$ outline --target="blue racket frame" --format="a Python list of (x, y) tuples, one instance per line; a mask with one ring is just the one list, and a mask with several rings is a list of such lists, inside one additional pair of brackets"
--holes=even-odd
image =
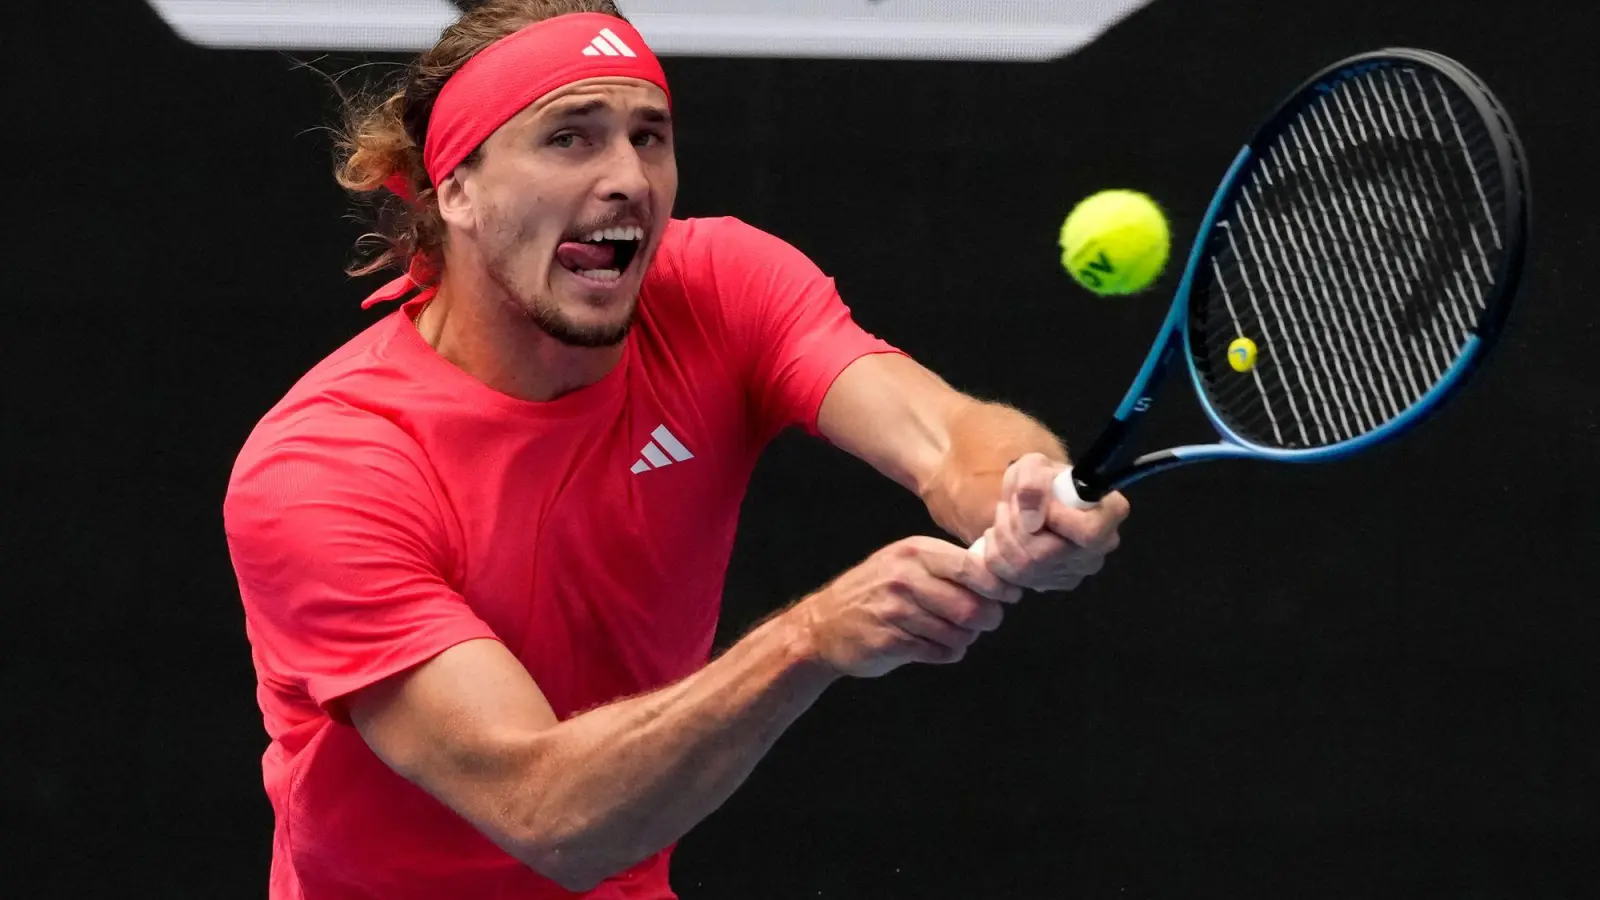
[[(1505, 317), (1520, 276), (1528, 215), (1528, 196), (1521, 144), (1508, 118), (1491, 98), (1487, 88), (1458, 63), (1431, 52), (1404, 48), (1365, 53), (1334, 64), (1306, 81), (1281, 105), (1253, 140), (1239, 151), (1223, 178), (1203, 218), (1170, 309), (1157, 337), (1110, 423), (1072, 471), (1078, 497), (1091, 502), (1153, 474), (1189, 464), (1226, 459), (1248, 459), (1287, 463), (1331, 462), (1369, 449), (1405, 434), (1437, 409), (1463, 385), (1491, 346)], [(1375, 430), (1341, 442), (1313, 448), (1289, 449), (1261, 446), (1239, 436), (1225, 423), (1208, 396), (1195, 363), (1188, 320), (1190, 294), (1217, 220), (1233, 196), (1235, 186), (1255, 155), (1254, 147), (1312, 91), (1330, 89), (1338, 80), (1393, 62), (1420, 62), (1457, 82), (1486, 120), (1499, 124), (1497, 137), (1510, 217), (1506, 249), (1496, 281), (1499, 294), (1489, 299), (1488, 310), (1450, 368), (1421, 399)], [(1215, 443), (1180, 446), (1142, 455), (1126, 465), (1119, 465), (1119, 454), (1139, 419), (1153, 406), (1155, 392), (1177, 352), (1185, 354), (1191, 382), (1206, 416), (1221, 439)]]

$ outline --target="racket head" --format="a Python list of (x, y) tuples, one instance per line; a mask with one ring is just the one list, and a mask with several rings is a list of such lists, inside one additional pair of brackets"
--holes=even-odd
[[(1397, 436), (1421, 421), (1461, 388), (1497, 339), (1509, 313), (1523, 266), (1530, 200), (1521, 142), (1504, 108), (1466, 67), (1437, 53), (1400, 47), (1343, 59), (1310, 77), (1280, 104), (1236, 159), (1211, 205), (1180, 285), (1185, 355), (1201, 406), (1225, 442), (1256, 456), (1286, 461), (1318, 461), (1350, 453)], [(1255, 341), (1255, 367), (1239, 372), (1227, 360), (1237, 337)], [(1188, 447), (1190, 461), (1210, 454)], [(1240, 455), (1225, 444), (1214, 455)]]

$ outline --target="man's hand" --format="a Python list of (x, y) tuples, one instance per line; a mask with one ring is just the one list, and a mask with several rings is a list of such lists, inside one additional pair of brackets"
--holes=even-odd
[(989, 571), (1011, 584), (1040, 591), (1070, 590), (1078, 586), (1084, 578), (1101, 570), (1105, 557), (1121, 543), (1118, 528), (1129, 512), (1129, 503), (1116, 491), (1104, 496), (1095, 507), (1080, 510), (1062, 503), (1053, 495), (1052, 482), (1066, 466), (1035, 452), (1021, 457), (1007, 469), (1003, 479), (1001, 501), (997, 504), (994, 523), (983, 535), (982, 555)]
[(937, 664), (958, 662), (980, 634), (998, 628), (1003, 617), (1002, 604), (1020, 600), (1021, 589), (1000, 579), (964, 548), (931, 537), (914, 537), (899, 541), (877, 552), (790, 611), (804, 626), (808, 643), (821, 660), (843, 675), (875, 678), (911, 661)]

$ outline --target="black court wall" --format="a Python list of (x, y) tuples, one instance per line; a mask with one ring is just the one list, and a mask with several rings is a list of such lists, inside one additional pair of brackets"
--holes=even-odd
[[(1015, 402), (1082, 444), (1114, 406), (1165, 309), (1177, 272), (1146, 298), (1099, 301), (1073, 287), (1054, 262), (1053, 232), (1070, 203), (1100, 187), (1135, 186), (1163, 200), (1184, 247), (1234, 150), (1282, 93), (1323, 63), (1379, 46), (1422, 45), (1465, 61), (1500, 94), (1524, 135), (1533, 175), (1534, 227), (1528, 278), (1501, 350), (1447, 413), (1401, 443), (1333, 468), (1204, 467), (1136, 486), (1123, 546), (1102, 575), (1073, 595), (1032, 597), (962, 664), (838, 686), (785, 738), (740, 794), (681, 843), (675, 878), (684, 898), (1565, 897), (1582, 893), (1597, 831), (1596, 674), (1600, 432), (1594, 157), (1599, 16), (1589, 4), (1358, 0), (1338, 4), (1158, 0), (1078, 55), (1032, 65), (668, 59), (680, 121), (681, 215), (733, 214), (790, 239), (835, 276), (861, 322), (972, 392)], [(7, 540), (0, 652), (0, 789), (6, 881), (29, 897), (264, 897), (271, 822), (258, 771), (264, 742), (219, 511), (232, 457), (254, 421), (307, 367), (374, 318), (356, 304), (376, 283), (341, 276), (360, 228), (330, 176), (328, 86), (281, 54), (207, 51), (180, 42), (139, 2), (5, 10)], [(728, 585), (722, 643), (888, 541), (933, 528), (913, 497), (822, 443), (791, 434), (774, 446), (754, 481)], [(1153, 443), (1201, 433), (1198, 414), (1174, 402), (1148, 437)]]

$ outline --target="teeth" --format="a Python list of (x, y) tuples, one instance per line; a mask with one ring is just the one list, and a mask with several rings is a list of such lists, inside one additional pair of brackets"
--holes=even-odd
[(577, 274), (592, 280), (605, 282), (619, 280), (621, 276), (621, 271), (613, 268), (611, 269), (602, 269), (578, 270)]
[(596, 230), (584, 238), (584, 242), (596, 242), (604, 240), (618, 241), (625, 240), (638, 241), (643, 239), (643, 228), (638, 226), (629, 226), (625, 227)]

